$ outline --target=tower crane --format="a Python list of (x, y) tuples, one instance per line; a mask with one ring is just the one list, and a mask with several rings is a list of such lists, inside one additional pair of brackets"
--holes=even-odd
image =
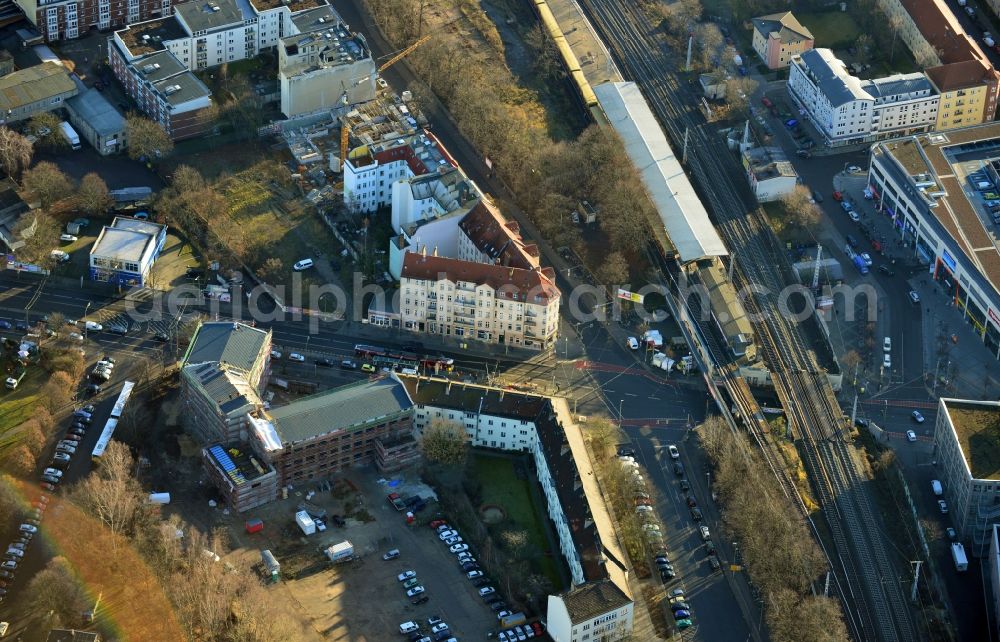
[[(393, 65), (407, 56), (420, 46), (431, 39), (431, 35), (425, 35), (417, 40), (394, 55), (377, 68), (377, 73), (381, 73)], [(342, 123), (340, 147), (341, 167), (342, 173), (346, 162), (348, 150), (350, 129), (346, 121), (346, 116)], [(342, 98), (337, 101), (348, 105), (348, 89), (342, 81), (342, 86), (344, 90)], [(371, 76), (365, 76), (357, 82), (354, 86), (359, 85)]]

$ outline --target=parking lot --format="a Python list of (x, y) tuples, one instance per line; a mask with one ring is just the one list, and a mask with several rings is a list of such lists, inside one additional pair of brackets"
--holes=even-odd
[[(418, 623), (422, 634), (434, 638), (427, 620), (435, 615), (448, 624), (452, 636), (462, 640), (483, 639), (498, 628), (497, 616), (478, 595), (478, 591), (459, 566), (456, 557), (428, 525), (438, 505), (432, 501), (411, 527), (406, 524), (405, 513), (396, 510), (385, 498), (389, 490), (372, 471), (350, 475), (350, 482), (358, 490), (345, 493), (343, 484), (338, 492), (317, 492), (309, 501), (347, 519), (344, 528), (332, 526), (307, 538), (293, 525), (294, 512), (312, 486), (296, 489), (288, 498), (232, 518), (230, 525), (242, 548), (235, 554), (249, 566), (259, 562), (261, 549), (271, 549), (282, 566), (282, 581), (270, 588), (273, 598), (287, 603), (286, 612), (304, 624), (303, 639), (374, 641), (400, 638), (400, 624), (410, 621)], [(334, 565), (328, 563), (319, 551), (346, 539), (353, 544), (356, 560)], [(397, 575), (412, 569), (428, 601), (413, 605)], [(260, 518), (265, 521), (265, 531), (250, 536), (243, 531), (243, 519)], [(400, 550), (400, 557), (385, 562), (381, 557), (393, 548)]]

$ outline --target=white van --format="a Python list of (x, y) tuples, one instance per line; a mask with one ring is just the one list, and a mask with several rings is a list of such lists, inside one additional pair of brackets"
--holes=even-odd
[(941, 482), (938, 480), (932, 480), (931, 483), (933, 492), (937, 496), (941, 496), (943, 493), (943, 488)]
[(297, 262), (293, 265), (293, 271), (303, 271), (312, 268), (314, 265), (314, 261), (311, 259), (304, 259)]

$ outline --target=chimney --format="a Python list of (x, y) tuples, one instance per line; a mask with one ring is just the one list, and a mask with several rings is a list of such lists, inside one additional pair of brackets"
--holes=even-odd
[(446, 387), (446, 395), (450, 395), (450, 391), (452, 386), (452, 381), (451, 383), (450, 379)]
[(423, 245), (421, 249), (421, 254), (424, 258), (425, 257), (427, 256), (426, 251), (426, 245)]
[(433, 251), (433, 256), (436, 257), (438, 257), (438, 247), (436, 244)]

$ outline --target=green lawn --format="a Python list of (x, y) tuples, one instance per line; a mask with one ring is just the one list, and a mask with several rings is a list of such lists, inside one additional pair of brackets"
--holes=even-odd
[[(543, 552), (550, 549), (544, 530), (542, 519), (542, 507), (536, 506), (529, 484), (536, 483), (534, 479), (520, 479), (516, 476), (513, 459), (481, 455), (476, 455), (473, 459), (473, 466), (477, 476), (482, 484), (482, 503), (498, 505), (505, 510), (509, 520), (527, 532), (533, 546)], [(549, 578), (555, 588), (563, 584), (554, 558), (542, 555), (531, 562), (535, 571)], [(558, 550), (552, 550), (553, 555), (559, 555)]]
[[(0, 388), (0, 435), (17, 426), (30, 417), (38, 401), (40, 389), (47, 379), (47, 372), (36, 365), (32, 365), (16, 390), (11, 391), (5, 388)], [(8, 375), (6, 371), (8, 363), (4, 360), (4, 380)]]
[(799, 21), (811, 31), (815, 39), (815, 47), (836, 49), (853, 46), (861, 32), (859, 27), (851, 15), (837, 11), (823, 12), (795, 14)]

